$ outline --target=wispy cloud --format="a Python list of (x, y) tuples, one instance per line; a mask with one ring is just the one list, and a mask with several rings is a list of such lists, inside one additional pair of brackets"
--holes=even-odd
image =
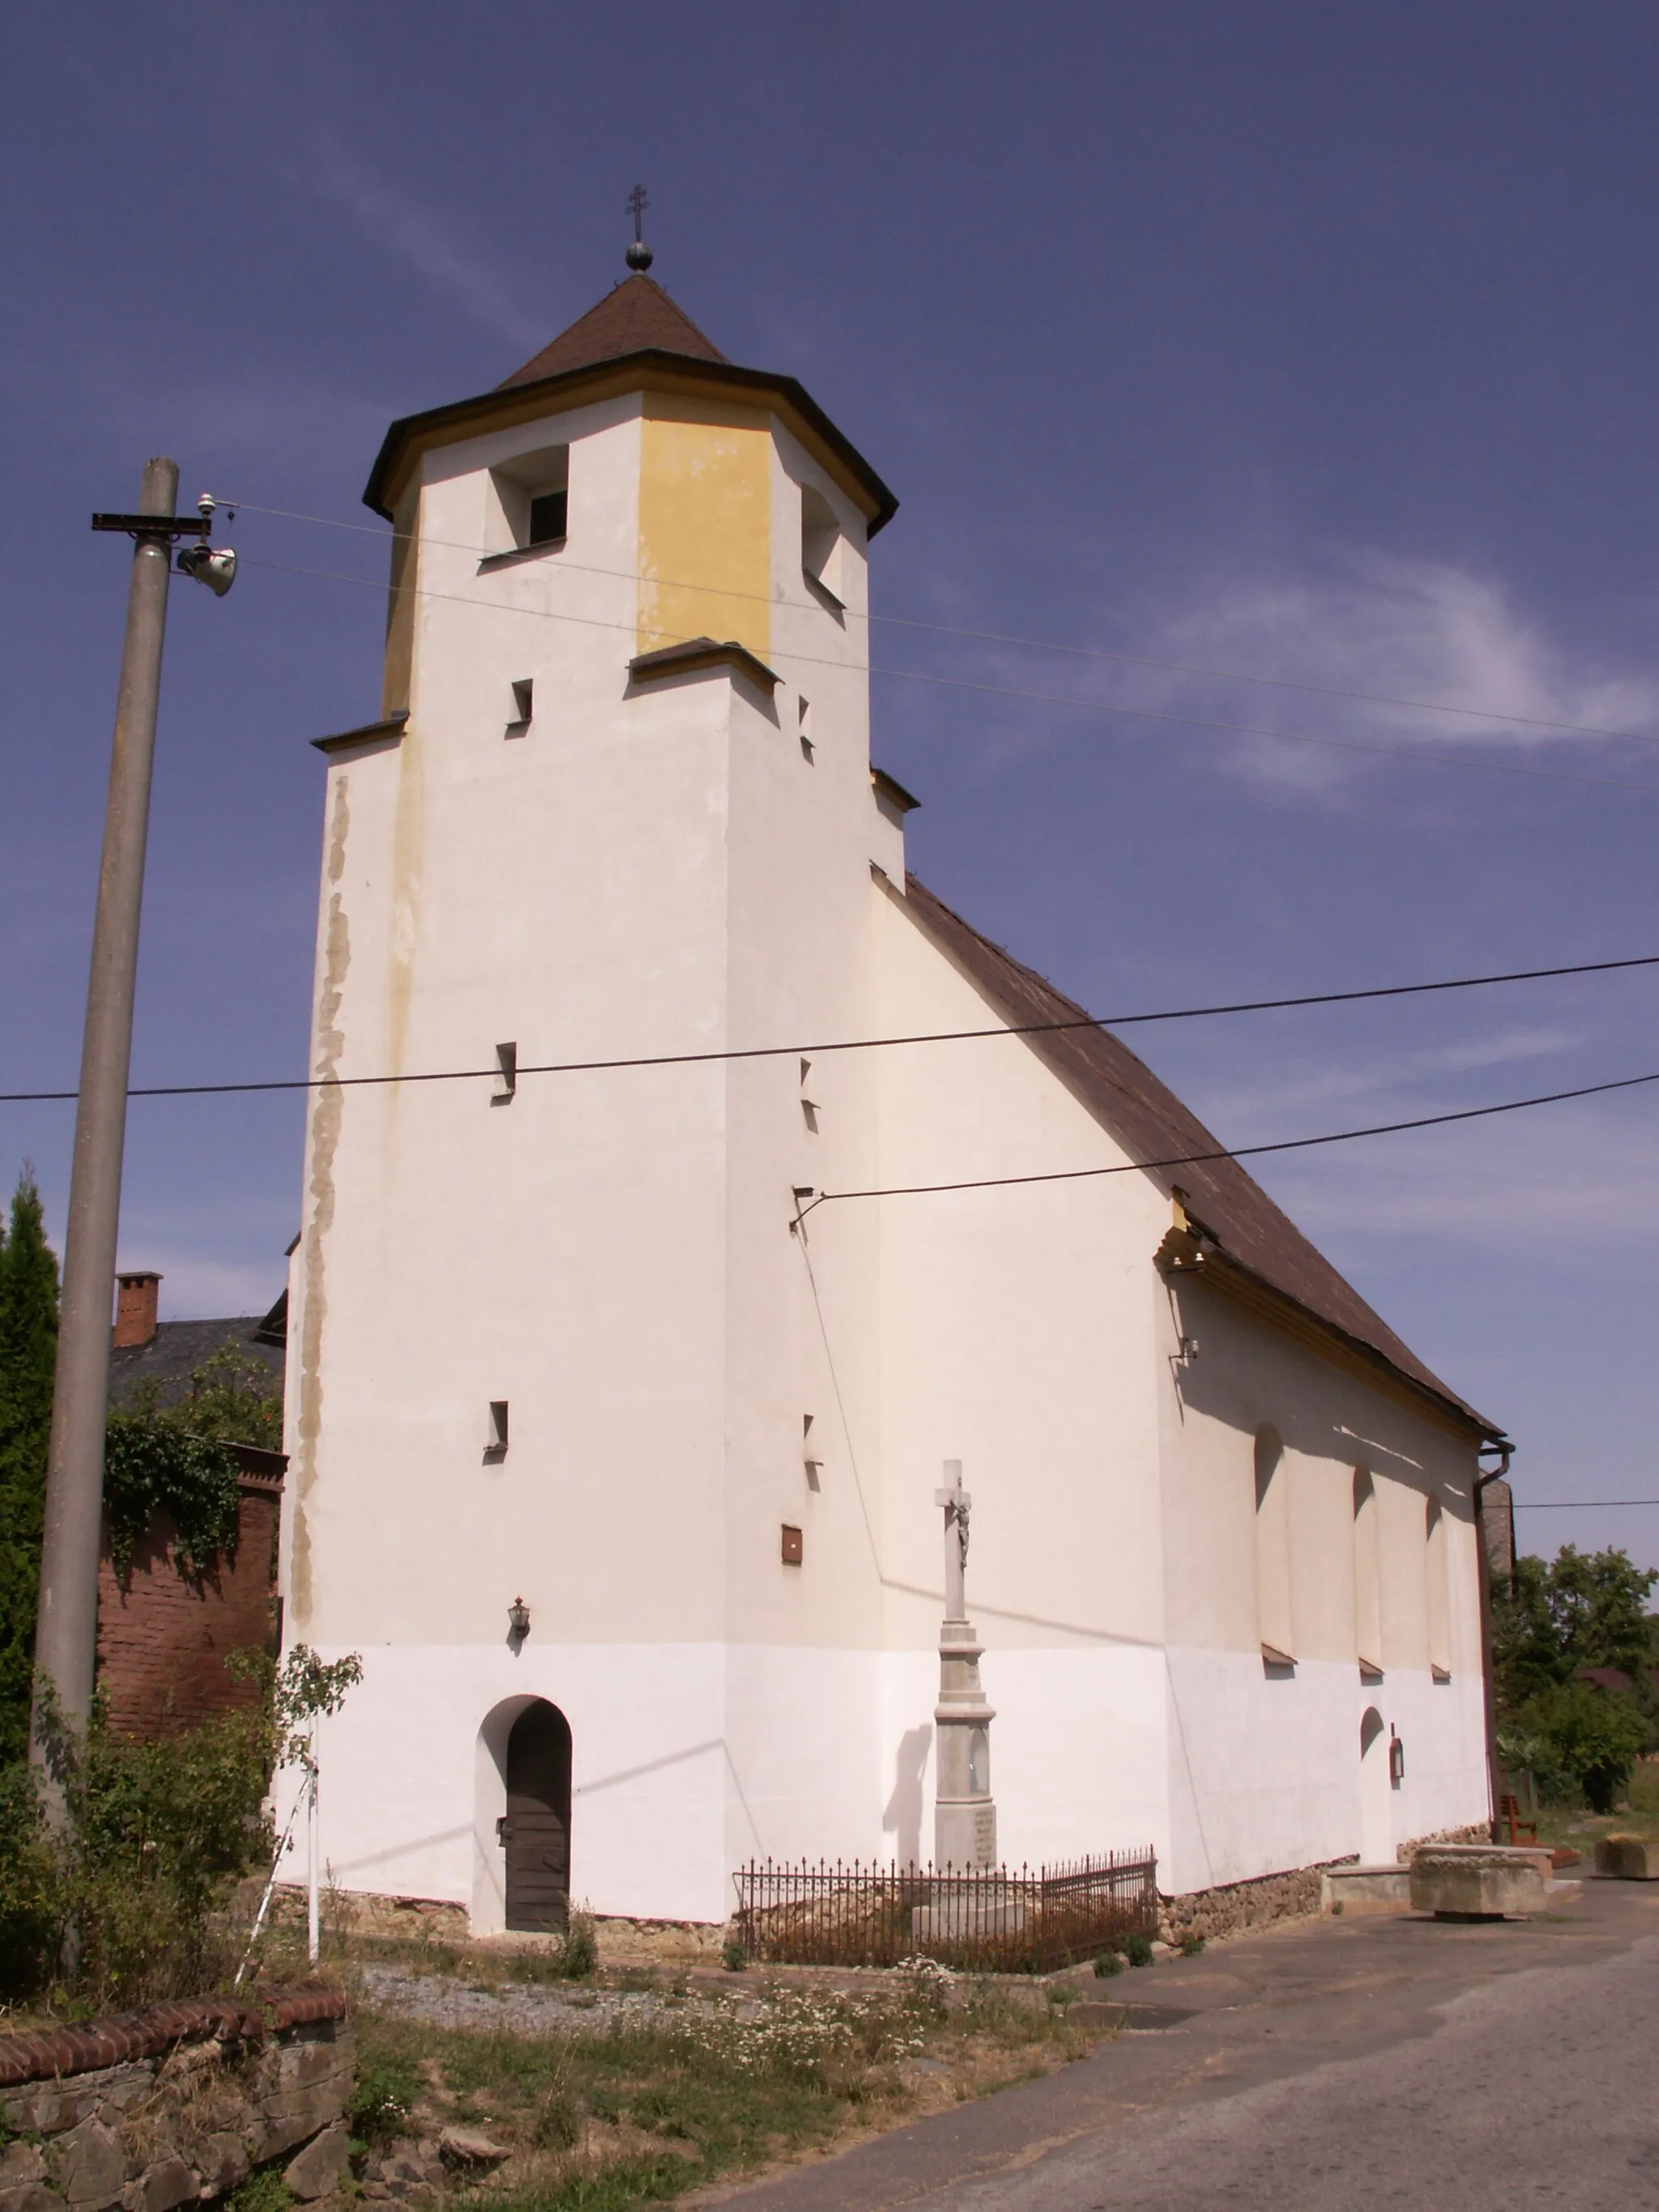
[[(1659, 749), (1642, 742), (1621, 746), (1584, 732), (1659, 738), (1659, 672), (1603, 668), (1521, 610), (1504, 580), (1443, 562), (1407, 560), (1360, 550), (1294, 575), (1212, 577), (1174, 601), (1115, 613), (1098, 657), (1036, 652), (1006, 642), (988, 645), (976, 658), (971, 679), (1027, 699), (997, 706), (975, 763), (983, 779), (1103, 725), (1052, 702), (1063, 698), (1133, 711), (1107, 724), (1120, 737), (1174, 742), (1182, 722), (1211, 728), (1211, 741), (1238, 775), (1313, 795), (1345, 792), (1376, 763), (1364, 747), (1468, 755), (1535, 766), (1593, 748), (1598, 763), (1573, 772), (1638, 774), (1659, 783)], [(970, 672), (953, 657), (951, 673)], [(898, 650), (885, 635), (880, 650)]]
[(1367, 1237), (1407, 1238), (1431, 1247), (1449, 1239), (1538, 1256), (1547, 1248), (1558, 1260), (1604, 1269), (1611, 1237), (1632, 1256), (1625, 1280), (1652, 1273), (1651, 1243), (1659, 1222), (1659, 1165), (1651, 1109), (1594, 1100), (1546, 1108), (1476, 1125), (1482, 1133), (1473, 1139), (1468, 1127), (1428, 1131), (1250, 1165), (1301, 1226), (1316, 1238), (1361, 1232)]
[[(1357, 742), (1454, 743), (1459, 750), (1526, 755), (1589, 743), (1580, 731), (1651, 735), (1659, 730), (1659, 679), (1646, 672), (1602, 669), (1521, 611), (1502, 580), (1450, 564), (1359, 551), (1339, 557), (1322, 573), (1288, 578), (1222, 580), (1152, 619), (1142, 633), (1148, 655), (1203, 668), (1233, 670), (1321, 688), (1307, 691), (1222, 683), (1197, 673), (1143, 671), (1136, 678), (1142, 703), (1184, 704), (1274, 732), (1322, 734)], [(1364, 763), (1270, 738), (1246, 741), (1235, 757), (1243, 772), (1285, 782), (1324, 784)]]
[(509, 276), (488, 261), (477, 244), (454, 220), (422, 204), (399, 185), (376, 173), (336, 145), (316, 148), (303, 173), (307, 183), (320, 195), (347, 211), (370, 240), (399, 258), (431, 287), (514, 344), (530, 349), (544, 341), (549, 333), (520, 309)]
[(1355, 1058), (1326, 1054), (1250, 1056), (1234, 1079), (1209, 1079), (1210, 1111), (1235, 1141), (1295, 1133), (1289, 1125), (1300, 1107), (1368, 1100), (1389, 1116), (1438, 1111), (1462, 1101), (1427, 1079), (1477, 1072), (1551, 1057), (1582, 1047), (1586, 1040), (1580, 1032), (1554, 1028), (1520, 1028), (1424, 1046), (1403, 1047)]

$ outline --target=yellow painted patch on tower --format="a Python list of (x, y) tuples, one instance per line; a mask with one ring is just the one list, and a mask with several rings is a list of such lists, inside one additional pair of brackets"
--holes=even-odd
[(764, 662), (769, 659), (771, 438), (768, 419), (760, 411), (723, 408), (648, 393), (642, 422), (640, 476), (638, 649), (641, 653), (698, 636), (738, 641)]

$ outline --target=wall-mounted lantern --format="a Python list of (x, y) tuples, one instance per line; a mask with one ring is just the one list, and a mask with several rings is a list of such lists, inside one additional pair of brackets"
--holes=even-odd
[(521, 1596), (515, 1598), (508, 1609), (509, 1638), (515, 1644), (520, 1644), (528, 1635), (531, 1626), (531, 1615)]
[(1403, 1741), (1395, 1732), (1391, 1723), (1389, 1749), (1389, 1768), (1390, 1782), (1395, 1788), (1399, 1788), (1404, 1782), (1406, 1767)]

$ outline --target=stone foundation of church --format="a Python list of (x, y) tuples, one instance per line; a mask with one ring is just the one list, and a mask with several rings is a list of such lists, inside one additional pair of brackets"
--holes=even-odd
[[(1316, 1914), (1322, 1911), (1322, 1878), (1328, 1871), (1358, 1864), (1358, 1854), (1348, 1854), (1340, 1858), (1202, 1890), (1159, 1897), (1159, 1938), (1173, 1945), (1189, 1934), (1209, 1939), (1234, 1935), (1288, 1919)], [(1488, 1842), (1490, 1825), (1482, 1821), (1414, 1838), (1397, 1848), (1398, 1863), (1407, 1865), (1415, 1849), (1431, 1844)]]
[(1322, 1877), (1331, 1868), (1357, 1864), (1357, 1856), (1351, 1853), (1341, 1858), (1237, 1882), (1176, 1895), (1160, 1894), (1158, 1905), (1159, 1938), (1174, 1945), (1190, 1934), (1207, 1940), (1237, 1934), (1288, 1919), (1316, 1914), (1321, 1910)]

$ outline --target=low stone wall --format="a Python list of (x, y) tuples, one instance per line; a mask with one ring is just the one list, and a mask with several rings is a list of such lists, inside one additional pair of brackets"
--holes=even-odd
[[(556, 1948), (560, 1936), (515, 1931), (477, 1937), (471, 1936), (466, 1909), (447, 1902), (409, 1896), (351, 1892), (331, 1900), (329, 1910), (351, 1934), (455, 1943), (477, 1942), (507, 1949), (532, 1950)], [(594, 1916), (594, 1929), (601, 1964), (607, 1966), (717, 1965), (731, 1925)], [(276, 1893), (278, 1913), (303, 1917), (306, 1895), (302, 1887), (281, 1884)]]
[(1174, 1945), (1190, 1934), (1209, 1940), (1283, 1920), (1319, 1913), (1322, 1908), (1322, 1881), (1329, 1869), (1356, 1864), (1353, 1856), (1195, 1892), (1159, 1897), (1159, 1937)]
[(163, 2212), (222, 2197), (255, 2168), (283, 2159), (282, 2179), (304, 2201), (327, 2195), (347, 2173), (348, 2134), (343, 2118), (353, 2083), (355, 2050), (343, 1991), (310, 1989), (276, 1996), (260, 2004), (234, 1997), (159, 2004), (136, 2014), (0, 2038), (0, 2126), (9, 2139), (0, 2151), (0, 2212)]

